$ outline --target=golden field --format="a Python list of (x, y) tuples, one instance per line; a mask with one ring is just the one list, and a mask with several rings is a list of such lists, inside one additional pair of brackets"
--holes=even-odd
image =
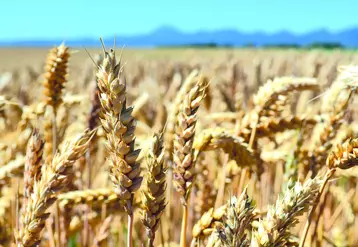
[(117, 47), (115, 52), (109, 49), (66, 48), (63, 44), (50, 50), (43, 48), (0, 48), (0, 97), (0, 246), (181, 246), (228, 246), (358, 246), (357, 228), (358, 204), (358, 148), (357, 101), (355, 96), (358, 81), (358, 53), (351, 51), (252, 49), (123, 49)]

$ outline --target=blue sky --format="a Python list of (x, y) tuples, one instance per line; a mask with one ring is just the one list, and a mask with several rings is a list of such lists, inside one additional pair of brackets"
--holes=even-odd
[(216, 1), (206, 0), (185, 0), (177, 1), (163, 0), (141, 1), (130, 0), (126, 1), (118, 0), (64, 0), (60, 1), (44, 0), (2, 0), (0, 6), (0, 40), (45, 39), (59, 38), (64, 39), (83, 37), (89, 37), (130, 35), (150, 32), (162, 26), (171, 26), (183, 31), (191, 32), (201, 30), (214, 30), (226, 28), (235, 29), (243, 31), (260, 31), (273, 32), (287, 30), (296, 33), (302, 33), (313, 30), (323, 28), (333, 31), (337, 31), (347, 28), (358, 26), (357, 10), (358, 6), (358, 0), (276, 0), (231, 0), (220, 0)]

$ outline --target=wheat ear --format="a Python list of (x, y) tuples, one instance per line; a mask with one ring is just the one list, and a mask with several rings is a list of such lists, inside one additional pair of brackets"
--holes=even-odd
[[(258, 91), (254, 96), (253, 100), (254, 104), (254, 109), (245, 116), (242, 120), (238, 129), (237, 133), (240, 137), (242, 130), (249, 129), (249, 126), (252, 126), (252, 132), (250, 136), (250, 147), (254, 147), (255, 145), (256, 125), (260, 123), (262, 117), (266, 116), (268, 112), (276, 111), (275, 108), (282, 109), (282, 102), (287, 102), (284, 100), (282, 101), (282, 97), (286, 98), (289, 93), (297, 91), (310, 90), (317, 90), (319, 86), (316, 80), (313, 78), (281, 77), (283, 78), (277, 78), (270, 80), (262, 86), (260, 87)], [(278, 106), (279, 103), (281, 106)]]
[(211, 129), (202, 130), (199, 135), (195, 138), (193, 146), (195, 150), (195, 160), (201, 152), (206, 151), (214, 150), (219, 148), (229, 155), (229, 158), (236, 161), (239, 166), (244, 166), (253, 168), (257, 170), (257, 160), (255, 154), (252, 149), (250, 149), (248, 144), (241, 138), (235, 136), (228, 131), (222, 128), (215, 128)]
[(198, 82), (189, 92), (181, 106), (181, 110), (178, 116), (175, 141), (174, 146), (174, 184), (177, 191), (179, 192), (181, 201), (183, 206), (183, 212), (181, 236), (181, 247), (186, 247), (186, 234), (188, 210), (187, 205), (189, 195), (193, 184), (194, 170), (194, 151), (192, 147), (194, 141), (195, 129), (197, 120), (196, 115), (200, 105), (200, 103), (205, 96), (205, 90), (207, 85), (201, 83), (200, 76)]
[(247, 235), (247, 230), (251, 231), (250, 226), (254, 217), (254, 212), (253, 214), (254, 207), (251, 200), (249, 198), (245, 189), (239, 198), (237, 198), (234, 196), (230, 198), (227, 204), (227, 208), (223, 220), (222, 224), (218, 225), (213, 233), (209, 236), (207, 247), (217, 247), (221, 246), (226, 247), (236, 246), (249, 247), (250, 245), (250, 241)]
[(107, 148), (109, 152), (110, 174), (110, 178), (114, 186), (114, 190), (120, 197), (128, 213), (128, 246), (132, 246), (132, 241), (133, 211), (132, 207), (134, 194), (139, 188), (143, 179), (140, 175), (140, 164), (136, 161), (141, 150), (135, 149), (135, 137), (134, 133), (136, 128), (136, 121), (132, 115), (133, 108), (126, 105), (126, 83), (122, 77), (122, 69), (120, 61), (117, 63), (114, 50), (106, 51), (103, 44), (104, 58), (96, 73), (98, 85), (100, 92), (100, 99), (102, 107), (103, 115), (101, 119), (102, 126), (106, 133), (107, 137)]
[(168, 111), (168, 119), (165, 133), (164, 134), (165, 141), (166, 145), (166, 159), (172, 161), (173, 159), (174, 144), (175, 136), (175, 130), (177, 122), (177, 117), (180, 111), (182, 102), (183, 102), (185, 98), (192, 88), (196, 85), (198, 81), (197, 81), (199, 73), (196, 69), (188, 75), (176, 96), (173, 103), (170, 108), (170, 111)]
[[(302, 116), (291, 116), (287, 117), (278, 117), (280, 118), (272, 117), (262, 117), (260, 123), (256, 127), (256, 137), (258, 138), (269, 137), (273, 136), (278, 133), (285, 131), (290, 130), (301, 128), (304, 126), (313, 126), (318, 123), (318, 119), (314, 118), (309, 118)], [(246, 129), (242, 129), (240, 136), (247, 142), (249, 141), (253, 126)]]
[(45, 138), (46, 142), (45, 147), (45, 157), (49, 163), (56, 152), (58, 143), (57, 136), (57, 130), (56, 119), (58, 108), (63, 101), (63, 97), (62, 92), (65, 86), (67, 79), (68, 62), (70, 55), (69, 48), (62, 43), (61, 45), (50, 50), (47, 59), (45, 67), (45, 73), (44, 75), (45, 79), (43, 83), (45, 100), (46, 105), (52, 107), (52, 112), (45, 115), (46, 124), (45, 125)]
[(85, 153), (89, 141), (95, 132), (86, 131), (85, 133), (79, 136), (70, 143), (67, 143), (64, 147), (61, 153), (57, 153), (52, 160), (51, 164), (47, 164), (43, 171), (40, 181), (34, 181), (33, 192), (29, 198), (27, 198), (27, 204), (22, 216), (21, 219), (22, 224), (17, 237), (16, 238), (18, 246), (30, 247), (39, 245), (40, 239), (40, 234), (45, 224), (45, 220), (49, 217), (50, 214), (45, 212), (57, 199), (58, 194), (66, 188), (66, 184), (68, 184), (72, 177), (72, 170), (74, 162)]
[(145, 227), (148, 238), (148, 245), (153, 246), (155, 235), (160, 223), (160, 218), (166, 206), (165, 198), (166, 184), (166, 167), (164, 164), (164, 154), (163, 139), (162, 134), (155, 134), (152, 141), (150, 149), (147, 156), (147, 175), (144, 183), (144, 187), (142, 195), (143, 206), (142, 217), (142, 221)]
[(314, 133), (313, 146), (313, 151), (310, 158), (316, 162), (313, 165), (313, 176), (323, 166), (328, 154), (331, 149), (333, 144), (332, 142), (336, 136), (338, 132), (337, 130), (341, 127), (346, 112), (348, 107), (351, 100), (354, 95), (354, 91), (348, 88), (339, 76), (338, 79), (333, 83), (324, 99), (322, 103), (321, 115), (324, 120), (322, 124), (318, 125), (319, 128), (316, 129)]
[(325, 174), (324, 179), (319, 191), (319, 195), (314, 203), (312, 208), (308, 215), (308, 217), (303, 233), (300, 243), (300, 247), (303, 247), (310, 227), (311, 221), (312, 223), (313, 214), (319, 202), (321, 196), (324, 190), (326, 185), (329, 181), (334, 175), (337, 169), (341, 169), (344, 170), (349, 169), (358, 164), (358, 139), (349, 139), (342, 144), (336, 146), (335, 150), (331, 151), (326, 160), (326, 165), (328, 169)]
[(33, 192), (33, 188), (35, 181), (39, 181), (41, 177), (41, 163), (43, 151), (44, 143), (44, 141), (40, 138), (39, 133), (37, 130), (35, 130), (29, 142), (26, 154), (26, 158), (24, 176), (24, 197), (26, 198), (30, 197), (31, 193)]
[(251, 244), (252, 247), (261, 246), (285, 246), (291, 238), (290, 228), (294, 226), (298, 223), (297, 217), (308, 211), (313, 202), (315, 201), (319, 194), (320, 187), (322, 184), (322, 180), (319, 176), (315, 178), (307, 180), (302, 186), (298, 181), (292, 189), (286, 191), (283, 197), (278, 199), (275, 205), (270, 207), (266, 216), (264, 219), (258, 222), (258, 229), (254, 232)]
[(61, 45), (50, 50), (47, 59), (45, 69), (46, 70), (45, 75), (45, 79), (43, 83), (44, 87), (44, 91), (45, 99), (46, 104), (52, 106), (55, 113), (58, 107), (63, 101), (62, 95), (62, 91), (67, 80), (67, 72), (68, 62), (70, 55), (69, 48), (62, 44)]

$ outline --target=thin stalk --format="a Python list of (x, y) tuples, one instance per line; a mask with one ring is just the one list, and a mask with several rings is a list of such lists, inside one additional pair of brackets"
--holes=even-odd
[(328, 198), (329, 192), (328, 194), (329, 187), (329, 185), (327, 189), (324, 193), (323, 200), (320, 204), (320, 205), (316, 219), (315, 224), (313, 228), (313, 233), (311, 239), (311, 244), (314, 241), (317, 236), (317, 231), (320, 221), (321, 216), (323, 213), (325, 206), (326, 202)]
[(326, 172), (324, 180), (320, 188), (319, 192), (315, 201), (308, 215), (308, 216), (304, 230), (303, 235), (300, 242), (299, 247), (304, 247), (305, 241), (307, 237), (308, 232), (313, 218), (313, 215), (318, 204), (320, 200), (320, 198), (324, 190), (326, 185), (329, 180), (334, 174), (336, 170), (337, 169), (331, 169)]
[(160, 232), (161, 246), (165, 247), (164, 246), (165, 240), (164, 241), (164, 236), (163, 227), (162, 220), (160, 220)]
[(89, 229), (88, 216), (87, 212), (88, 214), (88, 209), (87, 207), (85, 212), (84, 219), (84, 227), (82, 235), (83, 241), (83, 245), (86, 246), (89, 242)]
[[(85, 157), (87, 169), (88, 169), (87, 172), (88, 172), (87, 177), (87, 189), (91, 189), (92, 184), (91, 182), (92, 170), (91, 155), (91, 151), (89, 150), (87, 150)], [(90, 147), (89, 148), (90, 150)]]
[[(148, 239), (146, 247), (152, 247), (153, 246), (152, 241), (151, 239)], [(144, 244), (143, 245), (144, 247)]]
[[(172, 162), (169, 162), (170, 166), (169, 166), (167, 171), (168, 175), (167, 180), (167, 202), (168, 203), (167, 208), (167, 213), (166, 215), (168, 219), (172, 219), (172, 213), (173, 215), (172, 208), (172, 202), (173, 184), (173, 166)], [(168, 221), (169, 223), (167, 224), (168, 230), (168, 238), (171, 239), (172, 233), (172, 228), (173, 230), (171, 223), (173, 221)]]
[(242, 193), (244, 189), (244, 185), (247, 172), (247, 168), (243, 168), (241, 171), (241, 173), (239, 182), (238, 195), (242, 195), (240, 194)]
[(16, 198), (16, 202), (15, 200), (16, 207), (15, 212), (16, 220), (15, 224), (16, 228), (15, 228), (17, 233), (19, 232), (20, 226), (20, 216), (19, 218), (20, 213), (19, 198), (19, 181), (17, 181), (17, 185)]
[[(340, 215), (343, 210), (343, 204), (340, 204), (335, 210), (331, 217), (330, 216), (330, 220), (326, 226), (326, 228), (328, 231), (331, 230), (331, 229)], [(348, 192), (347, 197), (347, 201), (351, 201), (354, 195), (355, 191), (355, 189), (353, 188)]]
[(187, 246), (186, 241), (187, 243), (186, 234), (187, 227), (188, 213), (188, 205), (183, 205), (183, 212), (182, 223), (180, 239), (180, 247), (185, 247)]
[[(188, 224), (187, 227), (188, 229), (192, 229), (195, 223), (196, 223), (194, 207), (190, 207), (188, 210), (188, 222), (187, 220)], [(195, 203), (194, 190), (191, 190), (190, 195), (188, 199), (188, 202), (190, 199), (190, 205), (194, 205)]]
[(324, 234), (323, 237), (324, 240), (329, 244), (334, 247), (339, 247), (333, 242), (335, 241), (333, 241), (329, 238), (327, 234)]
[(49, 246), (52, 247), (56, 247), (56, 241), (55, 241), (53, 229), (52, 230), (53, 217), (49, 218), (52, 220), (47, 220), (46, 223), (46, 227), (48, 234), (49, 242)]
[(227, 155), (226, 158), (226, 159), (223, 165), (221, 181), (219, 182), (221, 183), (218, 191), (214, 206), (215, 208), (219, 208), (223, 203), (225, 191), (226, 179), (226, 170), (227, 163), (229, 159)]
[(54, 207), (55, 213), (55, 230), (57, 233), (56, 235), (55, 233), (57, 244), (58, 242), (58, 246), (62, 246), (61, 237), (62, 232), (61, 234), (60, 219), (60, 212), (58, 202), (57, 200), (55, 203), (55, 209)]
[[(89, 147), (85, 155), (85, 160), (88, 174), (87, 175), (87, 185), (86, 183), (87, 189), (90, 189), (91, 187), (91, 160)], [(88, 221), (89, 207), (87, 207), (85, 212), (84, 229), (84, 241), (87, 245), (89, 243), (90, 229)], [(83, 179), (82, 180), (83, 182)]]
[[(57, 111), (54, 107), (53, 109), (52, 128), (52, 157), (54, 157), (56, 153), (57, 149), (57, 121), (56, 123), (57, 115)], [(56, 201), (55, 204), (55, 228), (57, 232), (57, 233), (55, 236), (58, 244), (62, 247), (61, 242), (60, 219), (60, 214), (59, 210), (58, 201)]]
[(127, 247), (133, 247), (132, 237), (133, 233), (133, 226), (134, 220), (133, 213), (129, 213), (128, 216), (128, 226), (127, 243)]
[(254, 126), (251, 133), (249, 143), (249, 147), (252, 148), (253, 148), (253, 146), (256, 134), (257, 125), (259, 121), (259, 116), (258, 119), (255, 121)]

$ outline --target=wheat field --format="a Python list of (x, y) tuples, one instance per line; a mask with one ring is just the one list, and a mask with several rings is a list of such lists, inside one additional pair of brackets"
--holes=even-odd
[(357, 100), (355, 96), (358, 84), (358, 54), (352, 51), (253, 49), (124, 49), (107, 44), (100, 49), (72, 48), (62, 44), (48, 50), (44, 48), (0, 48), (0, 55), (0, 246), (30, 247), (35, 246), (63, 247), (68, 246), (138, 246), (223, 247), (266, 246), (358, 246), (357, 224), (358, 214), (358, 147)]

